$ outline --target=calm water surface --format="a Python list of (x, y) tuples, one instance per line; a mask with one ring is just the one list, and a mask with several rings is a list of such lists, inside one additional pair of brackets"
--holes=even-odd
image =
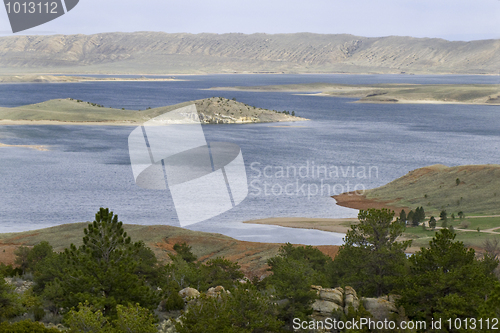
[[(0, 106), (13, 107), (58, 98), (70, 97), (118, 108), (143, 109), (214, 96), (233, 98), (251, 105), (272, 109), (293, 111), (312, 121), (296, 123), (203, 126), (208, 141), (223, 141), (236, 143), (241, 147), (246, 166), (250, 192), (244, 202), (230, 211), (197, 225), (191, 225), (190, 229), (222, 233), (242, 240), (312, 244), (340, 244), (342, 235), (330, 233), (239, 223), (251, 219), (279, 216), (316, 217), (356, 217), (357, 211), (337, 206), (329, 196), (347, 190), (377, 187), (420, 167), (438, 163), (450, 166), (469, 164), (498, 164), (500, 144), (500, 106), (356, 104), (352, 99), (296, 95), (288, 93), (213, 91), (204, 89), (216, 86), (276, 84), (318, 82), (355, 83), (500, 83), (497, 76), (309, 75), (211, 75), (178, 77), (189, 81), (163, 82), (112, 82), (52, 84), (0, 84)], [(169, 192), (145, 190), (135, 186), (128, 155), (127, 138), (134, 127), (106, 126), (0, 126), (0, 142), (10, 144), (33, 144), (50, 146), (49, 152), (23, 148), (0, 148), (0, 232), (28, 230), (66, 223), (91, 220), (99, 207), (108, 207), (115, 211), (125, 223), (179, 225)]]

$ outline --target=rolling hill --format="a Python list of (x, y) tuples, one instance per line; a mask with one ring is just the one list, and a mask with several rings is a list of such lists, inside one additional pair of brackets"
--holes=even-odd
[[(133, 241), (144, 241), (146, 245), (152, 249), (159, 261), (164, 262), (170, 262), (168, 254), (176, 254), (172, 247), (177, 243), (185, 242), (192, 247), (192, 251), (198, 258), (202, 262), (221, 257), (238, 262), (247, 276), (259, 276), (265, 273), (267, 268), (267, 259), (277, 255), (280, 247), (284, 244), (248, 242), (241, 241), (219, 234), (202, 232), (164, 225), (142, 225), (124, 224), (124, 229)], [(0, 262), (7, 264), (13, 264), (15, 249), (20, 246), (32, 246), (42, 241), (48, 241), (53, 247), (55, 251), (61, 252), (72, 243), (78, 246), (82, 244), (83, 232), (88, 223), (81, 223), (68, 224), (42, 229), (17, 233), (0, 234)], [(338, 250), (338, 246), (326, 246), (316, 246), (326, 254), (334, 257)]]

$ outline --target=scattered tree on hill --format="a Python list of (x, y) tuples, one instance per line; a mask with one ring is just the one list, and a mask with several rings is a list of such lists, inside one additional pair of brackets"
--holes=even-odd
[(465, 213), (464, 215), (463, 211), (459, 211), (458, 214), (459, 218), (461, 219), (465, 218)]
[(399, 217), (400, 221), (404, 223), (406, 223), (407, 219), (407, 216), (405, 210), (403, 210), (405, 209), (401, 210)]
[(428, 223), (429, 223), (429, 227), (433, 230), (435, 230), (435, 228), (437, 224), (437, 222), (434, 216), (431, 216)]
[[(188, 243), (182, 242), (184, 243), (176, 243), (173, 248), (174, 250), (180, 258), (189, 263), (196, 261), (197, 257), (192, 253), (192, 247), (187, 244)], [(173, 260), (176, 255), (170, 254), (169, 253), (169, 257)]]
[(447, 214), (446, 210), (442, 210), (440, 213), (440, 219), (444, 221), (447, 221)]
[(425, 220), (425, 212), (423, 207), (417, 207), (417, 208), (415, 212), (416, 217), (419, 223)]
[(411, 221), (413, 221), (413, 217), (415, 213), (414, 214), (413, 210), (410, 210), (407, 216), (407, 221), (413, 222)]

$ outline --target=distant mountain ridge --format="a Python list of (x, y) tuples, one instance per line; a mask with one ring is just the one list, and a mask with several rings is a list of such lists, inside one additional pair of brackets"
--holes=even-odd
[(500, 40), (482, 40), (466, 42), (439, 39), (390, 36), (377, 38), (360, 37), (346, 34), (316, 34), (306, 33), (284, 34), (199, 34), (151, 32), (105, 33), (90, 35), (13, 36), (0, 38), (0, 72), (7, 73), (41, 72), (46, 73), (141, 73), (146, 74), (203, 73), (267, 73), (362, 73), (467, 74), (498, 74), (500, 59)]

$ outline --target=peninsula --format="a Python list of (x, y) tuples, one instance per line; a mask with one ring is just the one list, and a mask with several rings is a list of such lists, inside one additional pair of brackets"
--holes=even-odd
[(312, 83), (308, 84), (269, 85), (259, 86), (214, 87), (210, 90), (232, 90), (266, 92), (284, 92), (305, 93), (323, 96), (345, 97), (350, 98), (356, 98), (358, 103), (424, 103), (469, 104), (494, 105), (500, 105), (500, 84), (384, 84), (362, 85), (318, 83)]
[[(436, 229), (452, 226), (457, 233), (457, 239), (480, 251), (484, 250), (488, 241), (500, 238), (500, 169), (500, 165), (469, 165), (449, 167), (439, 164), (417, 169), (383, 186), (360, 193), (343, 193), (333, 197), (340, 206), (356, 209), (385, 208), (395, 211), (395, 217), (399, 217), (400, 212), (404, 209), (406, 214), (418, 207), (423, 207), (425, 211), (425, 217), (423, 226), (413, 227), (409, 224), (403, 236), (406, 239), (413, 239), (413, 245), (407, 252), (415, 252), (421, 246), (428, 246), (428, 242), (434, 235), (435, 231), (429, 227), (428, 222), (432, 215), (438, 222)], [(294, 228), (315, 229), (325, 231), (346, 233), (352, 224), (356, 224), (358, 219), (346, 218), (328, 219), (322, 218), (278, 217), (249, 221), (244, 223), (268, 224)]]

